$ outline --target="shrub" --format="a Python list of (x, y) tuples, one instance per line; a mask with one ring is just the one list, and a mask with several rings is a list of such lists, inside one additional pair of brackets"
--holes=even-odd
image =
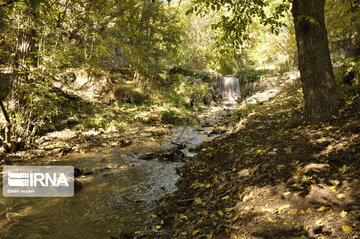
[(236, 72), (236, 77), (239, 78), (240, 83), (253, 82), (260, 79), (262, 75), (268, 75), (272, 73), (274, 71), (270, 70), (257, 70), (249, 68), (245, 68)]
[(115, 87), (114, 92), (114, 96), (118, 103), (118, 104), (127, 103), (141, 104), (148, 98), (146, 97), (145, 97), (135, 85), (119, 85)]
[(161, 120), (163, 123), (176, 124), (180, 123), (181, 121), (180, 117), (176, 114), (176, 112), (172, 110), (166, 110), (168, 111), (163, 111), (161, 114)]

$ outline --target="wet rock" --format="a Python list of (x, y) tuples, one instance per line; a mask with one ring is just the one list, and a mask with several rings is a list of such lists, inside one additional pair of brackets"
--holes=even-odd
[(138, 158), (141, 160), (153, 160), (157, 158), (159, 156), (154, 153), (147, 153), (142, 155)]
[(75, 180), (74, 183), (74, 191), (77, 192), (78, 192), (83, 188), (82, 183), (77, 180)]
[(227, 130), (225, 126), (222, 126), (215, 128), (209, 133), (212, 134), (222, 134), (226, 133)]
[(129, 146), (133, 143), (131, 139), (121, 139), (119, 142), (121, 147), (124, 147)]
[(84, 174), (82, 170), (78, 168), (74, 168), (74, 178), (77, 178)]
[(139, 157), (139, 159), (144, 160), (154, 160), (165, 161), (174, 162), (185, 161), (187, 158), (185, 154), (178, 148), (176, 148), (176, 149), (168, 151), (163, 151), (159, 152), (151, 153), (144, 154)]

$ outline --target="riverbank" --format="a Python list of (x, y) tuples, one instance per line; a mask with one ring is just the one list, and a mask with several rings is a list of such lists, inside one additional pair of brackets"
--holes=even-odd
[(237, 126), (239, 131), (204, 144), (200, 153), (180, 170), (182, 177), (178, 184), (178, 190), (172, 195), (166, 195), (161, 202), (154, 216), (153, 231), (135, 235), (135, 238), (358, 238), (360, 234), (360, 190), (360, 143), (360, 99), (358, 94), (344, 103), (338, 114), (328, 123), (313, 125), (306, 123), (302, 111), (303, 105), (300, 84), (297, 82), (286, 87), (275, 97), (264, 103), (253, 106), (253, 112)]

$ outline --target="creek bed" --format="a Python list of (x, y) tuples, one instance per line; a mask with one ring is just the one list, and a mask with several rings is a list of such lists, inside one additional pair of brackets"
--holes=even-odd
[[(166, 194), (170, 194), (176, 190), (176, 183), (179, 178), (175, 169), (182, 166), (183, 162), (166, 162), (159, 160), (140, 160), (141, 155), (161, 151), (172, 150), (173, 142), (185, 145), (184, 154), (188, 156), (195, 156), (191, 150), (206, 140), (210, 140), (220, 135), (210, 135), (211, 127), (183, 127), (179, 126), (172, 129), (173, 137), (165, 138), (158, 142), (151, 142), (119, 149), (114, 149), (95, 153), (79, 154), (71, 154), (58, 161), (50, 162), (51, 165), (70, 165), (93, 173), (80, 179), (82, 187), (72, 198), (0, 198), (0, 237), (8, 239), (17, 238), (25, 239), (46, 238), (58, 239), (67, 238), (105, 238), (142, 229), (145, 224), (149, 222), (151, 212), (156, 206), (158, 201)], [(218, 121), (222, 119), (223, 113), (220, 109), (221, 114), (209, 113), (208, 120)]]

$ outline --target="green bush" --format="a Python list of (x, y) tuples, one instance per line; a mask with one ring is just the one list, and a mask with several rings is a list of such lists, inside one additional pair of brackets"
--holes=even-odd
[(144, 96), (135, 85), (119, 85), (115, 87), (114, 92), (114, 96), (118, 103), (119, 104), (127, 103), (134, 104), (140, 104), (144, 103), (147, 99), (148, 98)]
[(197, 107), (200, 105), (205, 105), (210, 104), (212, 100), (212, 96), (209, 92), (211, 87), (208, 83), (195, 84), (190, 82), (184, 81), (182, 75), (176, 75), (173, 81), (173, 85), (166, 91), (164, 95), (166, 96), (165, 100), (173, 106), (183, 108), (190, 108)]
[(28, 85), (24, 85), (20, 88), (23, 90), (25, 104), (15, 113), (11, 114), (12, 121), (14, 122), (17, 135), (26, 137), (35, 135), (44, 131), (51, 130), (55, 128), (54, 124), (56, 120), (66, 118), (68, 114), (65, 109), (72, 103), (67, 94), (52, 85), (49, 79), (43, 78), (34, 74), (32, 83)]
[(108, 121), (103, 115), (99, 114), (95, 114), (93, 117), (80, 121), (79, 130), (83, 131), (93, 129), (97, 130), (98, 129), (105, 129), (108, 125), (109, 122)]
[(260, 79), (261, 77), (262, 76), (271, 74), (274, 71), (265, 69), (263, 70), (257, 70), (249, 68), (244, 68), (246, 69), (242, 69), (236, 72), (235, 76), (239, 79), (240, 83), (253, 82)]
[(164, 123), (173, 124), (177, 124), (181, 122), (181, 118), (177, 115), (175, 111), (171, 110), (166, 110), (168, 111), (164, 111), (161, 113), (161, 117), (160, 117), (162, 122)]

